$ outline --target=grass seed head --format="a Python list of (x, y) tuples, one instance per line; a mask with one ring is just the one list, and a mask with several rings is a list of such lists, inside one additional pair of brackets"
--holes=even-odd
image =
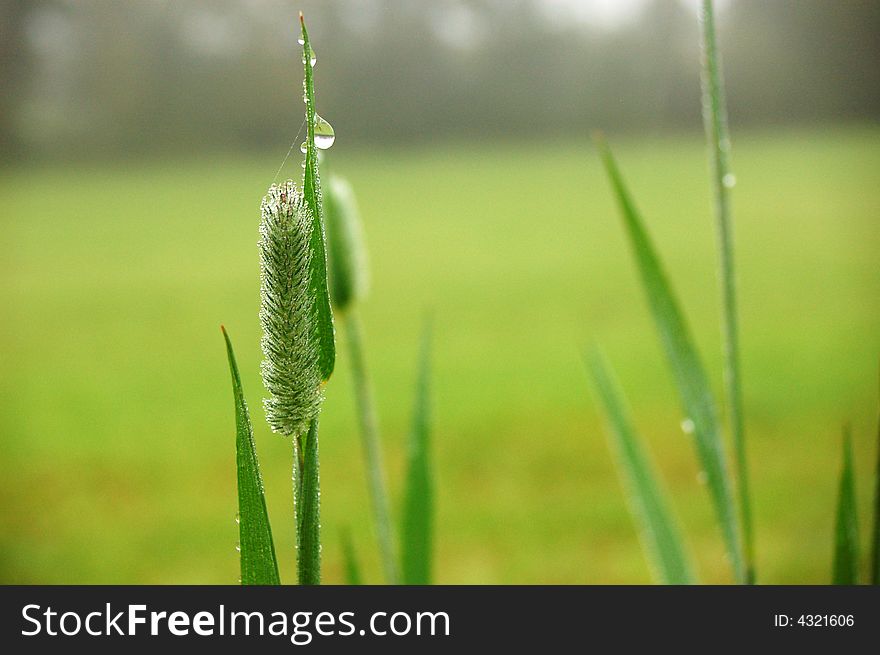
[(268, 423), (273, 431), (281, 434), (299, 436), (305, 432), (309, 424), (318, 414), (323, 397), (319, 364), (318, 325), (314, 295), (310, 283), (312, 213), (292, 180), (279, 185), (272, 184), (262, 202), (259, 246), (261, 266), (261, 297), (260, 320), (263, 332), (261, 342), (264, 358), (261, 367), (263, 382), (270, 396), (263, 401)]

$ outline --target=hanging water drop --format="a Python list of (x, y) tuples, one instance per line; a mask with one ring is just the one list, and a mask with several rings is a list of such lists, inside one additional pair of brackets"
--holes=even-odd
[(241, 548), (240, 544), (236, 544), (235, 549), (237, 552), (241, 552)]
[(686, 418), (681, 421), (681, 428), (684, 433), (688, 435), (692, 435), (694, 433), (695, 427), (693, 420), (689, 418)]
[(237, 513), (235, 515), (235, 522), (236, 524), (240, 524), (240, 515), (241, 514)]
[(732, 189), (736, 184), (736, 179), (735, 175), (731, 173), (728, 173), (723, 176), (722, 181), (723, 186), (728, 189)]
[(325, 150), (330, 148), (333, 144), (335, 140), (335, 133), (332, 126), (320, 116), (315, 114), (314, 134), (315, 146), (319, 149)]
[(306, 143), (305, 141), (301, 143), (300, 148), (301, 153), (306, 154), (307, 152), (307, 141)]
[[(310, 66), (314, 67), (316, 63), (316, 53), (309, 44), (309, 62)], [(300, 45), (304, 45), (301, 38), (299, 41)], [(303, 54), (303, 62), (305, 62), (305, 51)]]

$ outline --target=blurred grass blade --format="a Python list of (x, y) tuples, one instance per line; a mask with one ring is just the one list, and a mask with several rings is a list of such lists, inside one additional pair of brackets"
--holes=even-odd
[(280, 581), (271, 530), (266, 506), (263, 487), (249, 415), (231, 342), (225, 329), (221, 326), (226, 345), (234, 396), (236, 420), (236, 453), (239, 512), (239, 532), (241, 585), (279, 585)]
[(736, 465), (738, 494), (747, 582), (753, 583), (755, 578), (753, 533), (748, 468), (745, 444), (745, 433), (740, 368), (733, 230), (729, 193), (735, 179), (730, 169), (729, 158), (730, 142), (720, 56), (717, 45), (713, 4), (712, 0), (703, 0), (701, 14), (703, 116), (707, 140), (710, 148), (720, 262), (720, 274), (722, 305), (722, 333), (724, 345), (724, 377), (728, 418)]
[(431, 333), (430, 326), (426, 325), (422, 339), (419, 368), (417, 379), (413, 422), (409, 439), (407, 457), (407, 472), (403, 510), (401, 551), (402, 555), (402, 583), (410, 585), (422, 585), (431, 584), (432, 566), (434, 504), (433, 493), (432, 466), (430, 454), (429, 387), (429, 366)]
[(641, 218), (627, 189), (609, 149), (601, 137), (597, 135), (596, 142), (612, 186), (620, 206), (623, 219), (649, 305), (679, 393), (688, 425), (692, 425), (694, 441), (700, 463), (702, 467), (732, 565), (735, 579), (739, 583), (747, 582), (741, 544), (738, 513), (725, 456), (721, 431), (711, 389), (681, 312)]
[(298, 565), (299, 581), (301, 585), (319, 585), (321, 581), (320, 507), (320, 495), (318, 441), (318, 419), (314, 419), (302, 447), (303, 453), (301, 484), (299, 496), (300, 508), (297, 514), (299, 534), (299, 548)]
[(835, 548), (833, 574), (833, 585), (856, 585), (859, 580), (859, 534), (856, 501), (855, 478), (853, 463), (852, 441), (850, 430), (847, 426), (844, 430), (842, 446), (843, 456), (839, 487), (835, 537)]
[(307, 132), (303, 191), (306, 201), (312, 212), (314, 227), (312, 234), (312, 288), (316, 294), (315, 301), (318, 322), (319, 364), (322, 379), (326, 381), (332, 373), (335, 365), (335, 335), (328, 287), (323, 205), (318, 165), (317, 150), (315, 144), (315, 125), (316, 117), (313, 67), (310, 61), (312, 50), (302, 13), (300, 13), (304, 70), (304, 88), (306, 100), (306, 116)]
[(687, 555), (680, 529), (670, 509), (666, 495), (661, 488), (655, 471), (633, 425), (619, 387), (609, 372), (601, 353), (597, 350), (588, 355), (587, 362), (597, 396), (603, 407), (608, 427), (607, 431), (630, 506), (655, 576), (660, 584), (693, 584), (695, 580), (692, 565)]
[(351, 585), (362, 585), (362, 579), (353, 544), (350, 532), (345, 530), (342, 536), (342, 549), (344, 561), (345, 577), (346, 584)]
[(359, 421), (366, 467), (368, 487), (374, 518), (379, 549), (386, 581), (390, 584), (399, 584), (398, 566), (394, 549), (394, 532), (390, 512), (381, 453), (376, 415), (363, 352), (361, 326), (353, 307), (344, 316), (345, 329), (350, 349), (351, 367), (357, 403)]
[(878, 419), (877, 450), (877, 462), (875, 471), (874, 488), (874, 494), (873, 539), (871, 561), (871, 585), (880, 585), (880, 419)]

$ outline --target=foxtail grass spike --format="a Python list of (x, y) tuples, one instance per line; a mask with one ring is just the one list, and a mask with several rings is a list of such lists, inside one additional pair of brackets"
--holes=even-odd
[(738, 327), (733, 222), (730, 204), (730, 192), (735, 180), (729, 164), (730, 142), (720, 56), (717, 45), (714, 12), (712, 0), (703, 0), (701, 12), (702, 76), (703, 115), (711, 162), (720, 263), (720, 276), (722, 303), (722, 332), (724, 347), (724, 376), (728, 419), (736, 464), (738, 494), (747, 582), (755, 582), (753, 528), (741, 382)]
[(587, 356), (587, 364), (596, 394), (602, 406), (608, 426), (607, 430), (621, 479), (650, 564), (659, 583), (682, 585), (696, 583), (693, 567), (687, 552), (679, 525), (671, 511), (667, 498), (648, 455), (632, 422), (621, 391), (609, 370), (602, 355), (597, 349)]
[(597, 133), (595, 140), (617, 201), (652, 316), (678, 390), (685, 416), (692, 428), (693, 440), (705, 477), (737, 583), (744, 584), (748, 582), (743, 556), (739, 513), (725, 454), (722, 434), (712, 390), (681, 310), (639, 213), (609, 149), (601, 135)]
[(261, 343), (264, 356), (261, 368), (263, 380), (269, 396), (264, 402), (267, 420), (273, 431), (286, 435), (301, 436), (318, 414), (323, 397), (319, 355), (317, 312), (311, 286), (311, 264), (313, 253), (310, 244), (312, 229), (312, 213), (291, 180), (279, 186), (272, 184), (262, 202), (259, 246), (261, 265), (261, 297), (260, 320), (263, 331)]
[(236, 427), (236, 462), (239, 512), (238, 517), (241, 585), (279, 585), (280, 581), (272, 534), (267, 511), (262, 480), (253, 435), (251, 423), (231, 342), (225, 329), (221, 326), (225, 342), (232, 382), (235, 405)]

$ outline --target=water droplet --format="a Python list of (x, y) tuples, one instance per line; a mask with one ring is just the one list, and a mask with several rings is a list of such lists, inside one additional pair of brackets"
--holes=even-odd
[(300, 45), (304, 45), (304, 39), (301, 37), (297, 39), (297, 43)]
[(235, 549), (238, 553), (239, 552), (241, 551), (241, 547), (240, 544), (236, 544)]
[(307, 152), (307, 144), (305, 141), (301, 143), (300, 148), (301, 153), (306, 154)]
[(731, 173), (726, 173), (722, 179), (722, 183), (724, 187), (729, 189), (733, 188), (736, 184), (736, 177)]
[(702, 470), (698, 472), (697, 477), (697, 482), (701, 485), (706, 485), (708, 480), (708, 477), (706, 472)]
[(693, 420), (689, 418), (686, 418), (681, 421), (681, 429), (685, 434), (690, 435), (694, 433), (695, 427)]
[[(313, 49), (309, 45), (309, 60), (310, 66), (314, 67), (316, 63), (316, 54)], [(303, 55), (303, 60), (305, 63), (305, 52)], [(300, 41), (300, 45), (304, 45), (301, 39)]]
[(241, 514), (237, 513), (235, 515), (235, 522), (236, 524), (240, 524), (240, 515)]
[(304, 104), (308, 105), (309, 103), (308, 95), (304, 93), (303, 96), (303, 100)]
[(331, 125), (319, 115), (315, 114), (315, 123), (314, 127), (315, 145), (318, 149), (325, 150), (330, 148), (335, 141), (335, 133)]

